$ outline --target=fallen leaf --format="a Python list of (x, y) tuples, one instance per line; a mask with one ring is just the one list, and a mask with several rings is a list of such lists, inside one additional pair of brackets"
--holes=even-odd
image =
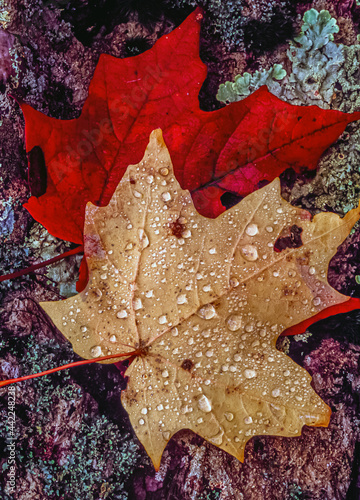
[[(120, 59), (105, 54), (101, 55), (89, 88), (89, 94), (78, 119), (60, 120), (48, 117), (25, 104), (21, 105), (25, 118), (26, 150), (43, 152), (47, 170), (47, 191), (42, 195), (43, 187), (35, 188), (36, 179), (31, 183), (34, 194), (25, 205), (33, 217), (47, 228), (50, 233), (59, 238), (82, 244), (85, 206), (88, 201), (101, 206), (108, 203), (128, 165), (140, 161), (151, 131), (158, 126), (162, 129), (173, 161), (176, 176), (182, 187), (191, 191), (196, 208), (203, 215), (214, 218), (224, 211), (227, 203), (222, 196), (243, 197), (257, 189), (261, 181), (271, 181), (290, 166), (297, 171), (303, 168), (314, 169), (323, 151), (334, 142), (350, 122), (360, 118), (360, 113), (347, 114), (331, 110), (323, 110), (315, 106), (292, 106), (280, 100), (263, 87), (242, 101), (213, 112), (204, 112), (199, 108), (198, 93), (208, 71), (199, 57), (199, 37), (201, 12), (198, 8), (174, 31), (158, 40), (153, 48), (135, 57)], [(30, 177), (38, 171), (31, 167)]]
[[(157, 469), (167, 442), (179, 429), (188, 428), (242, 461), (246, 442), (254, 435), (298, 436), (303, 425), (327, 426), (331, 411), (312, 388), (310, 375), (275, 347), (276, 340), (283, 330), (330, 306), (344, 302), (348, 299), (330, 287), (326, 278), (328, 263), (359, 217), (360, 207), (350, 211), (343, 219), (332, 213), (320, 213), (312, 218), (307, 211), (292, 206), (280, 197), (280, 179), (253, 193), (214, 220), (205, 218), (196, 212), (189, 192), (182, 190), (174, 175), (171, 160), (160, 130), (152, 133), (143, 161), (129, 167), (106, 208), (87, 204), (84, 230), (85, 252), (90, 274), (89, 283), (83, 292), (67, 300), (40, 303), (55, 324), (72, 343), (74, 350), (83, 358), (96, 358), (103, 355), (132, 353), (137, 355), (125, 373), (129, 378), (126, 390), (122, 392), (122, 401), (137, 435)], [(295, 225), (301, 229), (302, 246), (274, 251), (274, 244), (284, 230)]]

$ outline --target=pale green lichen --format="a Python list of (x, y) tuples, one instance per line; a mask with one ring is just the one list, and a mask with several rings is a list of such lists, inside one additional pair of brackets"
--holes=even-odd
[(226, 82), (225, 84), (221, 84), (216, 97), (220, 102), (229, 103), (238, 101), (247, 96), (262, 86), (267, 84), (268, 90), (274, 94), (280, 92), (280, 84), (277, 82), (282, 79), (287, 75), (281, 64), (276, 64), (268, 70), (257, 71), (252, 75), (246, 71), (243, 75), (236, 75), (234, 82)]
[(277, 341), (276, 346), (277, 349), (287, 355), (289, 354), (290, 350), (290, 341), (289, 337), (285, 336), (280, 336)]
[(11, 14), (7, 4), (4, 0), (0, 0), (0, 24), (2, 29), (6, 29), (9, 25), (11, 20)]
[(15, 223), (14, 212), (12, 206), (12, 200), (11, 198), (7, 200), (0, 201), (0, 236), (7, 236), (11, 234), (14, 228), (14, 221)]
[(333, 107), (344, 112), (349, 112), (358, 111), (360, 107), (360, 45), (352, 45), (354, 46), (344, 47), (344, 62), (337, 76), (337, 85), (336, 96), (333, 103)]
[(360, 149), (359, 145), (360, 137), (360, 131), (354, 123), (349, 126), (350, 133), (344, 133), (334, 146), (332, 146), (327, 150), (318, 163), (316, 175), (312, 182), (303, 185), (299, 184), (294, 187), (288, 201), (295, 204), (300, 204), (311, 211), (322, 211), (327, 210), (335, 212), (342, 216), (346, 214), (349, 210), (357, 206), (360, 198), (360, 172), (358, 167), (360, 160)]
[(14, 71), (14, 75), (11, 75), (11, 87), (16, 89), (19, 85), (21, 72), (20, 68), (22, 60), (22, 45), (16, 37), (13, 44), (9, 49), (9, 54), (12, 60), (12, 67)]
[(312, 336), (312, 333), (310, 331), (306, 330), (305, 333), (296, 335), (292, 338), (297, 342), (299, 342), (299, 341), (307, 343), (308, 339), (308, 338)]
[(329, 108), (333, 97), (337, 74), (345, 59), (343, 45), (338, 45), (333, 42), (333, 34), (339, 31), (336, 21), (326, 9), (319, 12), (314, 9), (310, 9), (304, 15), (300, 34), (290, 43), (287, 55), (292, 64), (292, 73), (285, 79), (286, 73), (282, 66), (277, 64), (267, 70), (257, 71), (252, 75), (245, 73), (236, 77), (234, 82), (221, 83), (217, 97), (222, 102), (235, 102), (243, 99), (262, 85), (267, 85), (270, 92), (282, 99), (293, 104), (302, 105), (316, 104), (323, 108)]
[(314, 9), (311, 9), (304, 14), (301, 32), (290, 45), (287, 54), (292, 64), (292, 71), (281, 97), (293, 104), (315, 104), (325, 109), (330, 107), (338, 72), (344, 61), (344, 46), (333, 42), (333, 34), (339, 31), (336, 21), (326, 9), (319, 12)]

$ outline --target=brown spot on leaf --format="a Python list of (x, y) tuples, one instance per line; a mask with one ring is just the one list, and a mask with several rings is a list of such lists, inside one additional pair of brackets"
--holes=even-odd
[(180, 223), (178, 218), (176, 221), (169, 224), (170, 230), (172, 235), (179, 239), (182, 237), (182, 233), (183, 233), (185, 229), (185, 225)]
[(282, 231), (279, 237), (276, 241), (274, 247), (274, 252), (280, 252), (287, 248), (297, 248), (302, 247), (303, 243), (301, 239), (301, 234), (303, 229), (295, 224), (290, 227)]
[(193, 368), (194, 364), (190, 359), (186, 359), (182, 362), (181, 366), (184, 370), (189, 371)]

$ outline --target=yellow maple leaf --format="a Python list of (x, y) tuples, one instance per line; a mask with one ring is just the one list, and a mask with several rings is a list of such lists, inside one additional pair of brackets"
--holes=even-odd
[[(153, 131), (143, 160), (137, 165), (129, 167), (107, 207), (100, 208), (89, 203), (86, 209), (85, 234), (85, 253), (90, 272), (89, 284), (83, 292), (67, 300), (40, 303), (55, 324), (72, 343), (75, 352), (85, 358), (136, 351), (137, 355), (125, 374), (130, 378), (121, 399), (135, 431), (157, 469), (167, 442), (179, 429), (188, 428), (242, 461), (246, 443), (253, 435), (262, 435), (299, 436), (303, 425), (327, 426), (331, 411), (312, 388), (310, 375), (275, 347), (276, 340), (283, 330), (315, 314), (324, 308), (348, 300), (326, 283), (328, 263), (359, 217), (359, 208), (352, 210), (343, 218), (331, 213), (320, 213), (312, 219), (307, 211), (293, 207), (280, 196), (279, 179), (252, 194), (214, 220), (205, 218), (196, 212), (189, 192), (182, 189), (174, 176), (170, 157), (160, 130)], [(299, 247), (273, 251), (276, 240), (296, 226), (302, 240)]]

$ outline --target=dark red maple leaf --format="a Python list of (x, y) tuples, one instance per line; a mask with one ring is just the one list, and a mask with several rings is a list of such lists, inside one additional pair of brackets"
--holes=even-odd
[(40, 222), (56, 237), (82, 244), (85, 205), (89, 200), (98, 205), (106, 205), (128, 165), (140, 162), (151, 132), (155, 128), (162, 128), (180, 184), (191, 191), (196, 208), (204, 216), (215, 217), (225, 210), (220, 197), (225, 193), (243, 197), (256, 189), (261, 181), (270, 181), (291, 166), (297, 171), (304, 167), (314, 169), (322, 152), (342, 133), (348, 123), (360, 118), (360, 113), (347, 114), (311, 107), (292, 106), (276, 98), (264, 87), (240, 102), (231, 104), (217, 111), (207, 112), (200, 110), (198, 99), (199, 89), (206, 76), (206, 68), (199, 58), (199, 36), (201, 12), (198, 8), (181, 26), (159, 40), (152, 49), (136, 57), (121, 59), (101, 54), (80, 118), (71, 120), (59, 120), (48, 117), (23, 103), (22, 108), (25, 118), (26, 146), (28, 152), (35, 147), (41, 148), (47, 168), (47, 189), (45, 194), (31, 197), (25, 206), (36, 220)]

